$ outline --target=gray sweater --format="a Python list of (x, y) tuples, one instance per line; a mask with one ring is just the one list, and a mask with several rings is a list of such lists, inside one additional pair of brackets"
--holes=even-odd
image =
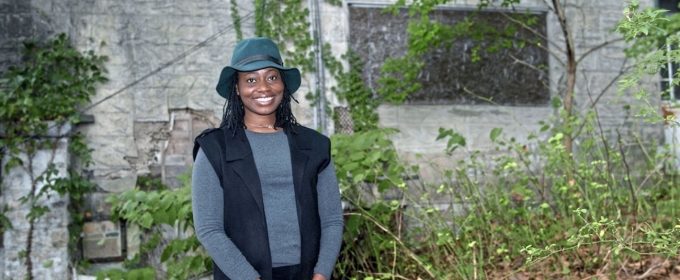
[[(287, 137), (282, 131), (271, 133), (257, 133), (245, 130), (250, 143), (261, 184), (273, 267), (300, 264), (300, 237), (293, 185), (290, 152)], [(218, 177), (202, 150), (199, 150), (194, 165), (192, 179), (192, 202), (197, 237), (221, 270), (231, 279), (257, 279), (259, 275), (224, 232), (223, 215), (223, 193)], [(329, 280), (340, 248), (343, 224), (340, 197), (333, 163), (331, 162), (318, 176), (317, 190), (318, 194), (319, 214), (321, 222), (321, 239), (319, 257), (314, 272), (320, 273)]]

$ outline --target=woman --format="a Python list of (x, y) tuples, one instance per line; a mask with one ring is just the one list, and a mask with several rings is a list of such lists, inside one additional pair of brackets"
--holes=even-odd
[(268, 38), (249, 38), (238, 43), (233, 53), (231, 65), (223, 68), (216, 90), (227, 101), (221, 126), (204, 132), (195, 139), (192, 195), (194, 220), (197, 237), (214, 260), (214, 279), (264, 279), (311, 279), (318, 280), (329, 279), (339, 253), (343, 224), (340, 196), (330, 151), (330, 140), (316, 131), (299, 125), (291, 111), (290, 101), (301, 83), (299, 69), (283, 66), (277, 45)]

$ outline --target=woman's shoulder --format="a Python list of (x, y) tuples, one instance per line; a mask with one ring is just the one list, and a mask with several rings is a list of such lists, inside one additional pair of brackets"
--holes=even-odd
[(330, 149), (330, 139), (326, 136), (319, 132), (313, 129), (303, 126), (297, 126), (294, 133), (296, 141), (300, 144), (302, 144), (313, 149)]
[(296, 132), (301, 136), (306, 138), (309, 139), (316, 140), (314, 139), (323, 140), (329, 140), (329, 138), (316, 130), (315, 130), (301, 125), (296, 127), (295, 128)]

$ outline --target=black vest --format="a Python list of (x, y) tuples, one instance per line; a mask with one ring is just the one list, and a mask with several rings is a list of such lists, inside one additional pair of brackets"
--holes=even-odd
[[(272, 264), (260, 182), (251, 148), (243, 128), (234, 130), (223, 127), (205, 131), (195, 139), (193, 154), (194, 160), (200, 146), (219, 177), (224, 195), (224, 222), (225, 232), (259, 274), (262, 280), (272, 280)], [(318, 257), (321, 231), (316, 187), (318, 174), (326, 168), (330, 161), (330, 140), (325, 136), (306, 127), (298, 126), (295, 132), (285, 130), (289, 144), (298, 217), (301, 236), (301, 264), (302, 279), (311, 279)], [(230, 279), (214, 264), (214, 280)]]

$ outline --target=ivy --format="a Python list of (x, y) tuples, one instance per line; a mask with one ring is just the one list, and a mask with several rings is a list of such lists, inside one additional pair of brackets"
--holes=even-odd
[[(83, 196), (95, 189), (95, 185), (73, 168), (67, 169), (68, 177), (58, 176), (59, 172), (55, 164), (55, 155), (61, 139), (70, 138), (68, 151), (79, 160), (82, 167), (88, 167), (92, 162), (91, 151), (85, 143), (82, 135), (78, 133), (62, 133), (54, 137), (46, 137), (49, 130), (67, 131), (69, 124), (77, 124), (81, 117), (78, 109), (89, 102), (91, 96), (95, 94), (95, 85), (108, 81), (103, 66), (108, 57), (96, 55), (93, 51), (82, 53), (71, 46), (68, 36), (63, 33), (45, 42), (29, 41), (23, 42), (21, 50), (22, 64), (10, 66), (0, 82), (0, 152), (6, 159), (4, 173), (14, 168), (19, 168), (30, 175), (31, 190), (18, 201), (30, 208), (26, 218), (29, 223), (29, 228), (26, 249), (22, 251), (27, 271), (27, 279), (33, 279), (32, 247), (35, 223), (51, 210), (42, 204), (41, 199), (48, 198), (54, 194), (70, 197), (69, 211), (73, 219), (70, 229), (69, 248), (71, 252), (77, 250), (83, 223), (84, 203)], [(48, 155), (48, 167), (44, 170), (39, 170), (33, 163), (34, 156), (41, 151), (46, 151)], [(11, 221), (4, 216), (0, 218), (4, 229), (12, 228)], [(9, 211), (6, 206), (2, 213)]]
[[(431, 19), (430, 15), (438, 6), (452, 1), (449, 0), (419, 0), (410, 2), (406, 8), (406, 0), (400, 0), (383, 10), (395, 15), (406, 10), (410, 19), (407, 29), (408, 38), (407, 45), (407, 53), (402, 57), (388, 58), (381, 68), (381, 76), (378, 80), (379, 87), (377, 92), (383, 101), (395, 104), (403, 104), (411, 94), (417, 92), (422, 86), (420, 82), (419, 75), (425, 65), (424, 56), (433, 49), (442, 48), (451, 48), (454, 42), (463, 38), (471, 38), (476, 45), (471, 46), (470, 54), (472, 63), (483, 59), (479, 54), (484, 52), (491, 53), (506, 49), (520, 48), (527, 44), (534, 43), (517, 38), (516, 33), (522, 28), (535, 26), (538, 18), (530, 13), (512, 13), (507, 15), (513, 23), (507, 28), (500, 30), (476, 15), (491, 4), (499, 1), (479, 1), (478, 10), (471, 13), (462, 20), (454, 25), (443, 24)], [(514, 4), (519, 3), (519, 0), (505, 0), (501, 2), (501, 7), (510, 7)]]
[(356, 132), (373, 130), (378, 128), (378, 115), (375, 111), (379, 105), (379, 101), (373, 97), (373, 93), (364, 83), (361, 76), (361, 69), (363, 69), (363, 64), (359, 55), (350, 51), (342, 57), (349, 62), (350, 70), (347, 72), (337, 74), (336, 78), (338, 82), (338, 86), (332, 88), (339, 99), (347, 101), (349, 106), (350, 114), (354, 124), (354, 131)]
[(234, 28), (236, 35), (237, 41), (243, 40), (243, 36), (241, 26), (241, 18), (238, 12), (236, 0), (230, 0), (231, 9), (230, 10)]

